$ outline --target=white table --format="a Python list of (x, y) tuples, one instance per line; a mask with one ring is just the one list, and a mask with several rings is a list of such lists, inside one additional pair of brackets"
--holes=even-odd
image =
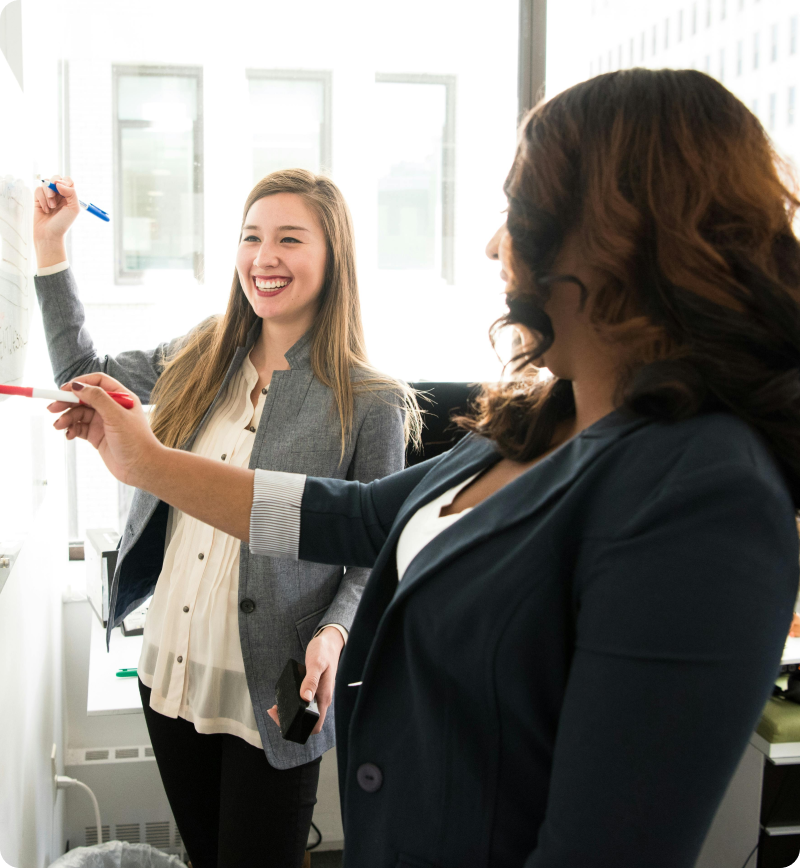
[(87, 716), (142, 713), (137, 677), (116, 677), (117, 671), (124, 668), (137, 668), (142, 646), (142, 636), (123, 637), (120, 628), (113, 629), (111, 636), (110, 651), (106, 651), (105, 630), (93, 612), (91, 631), (87, 710)]

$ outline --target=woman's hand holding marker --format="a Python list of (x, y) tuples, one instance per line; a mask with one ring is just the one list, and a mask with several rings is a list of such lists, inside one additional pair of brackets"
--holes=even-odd
[(66, 260), (66, 250), (63, 237), (81, 212), (78, 196), (71, 178), (62, 178), (58, 176), (52, 176), (49, 181), (58, 187), (58, 194), (42, 184), (34, 188), (34, 206), (33, 235), (38, 267), (43, 268), (61, 263)]
[(127, 484), (142, 487), (145, 474), (156, 465), (156, 458), (164, 448), (153, 434), (139, 399), (133, 394), (134, 406), (130, 409), (123, 408), (108, 395), (108, 391), (125, 391), (124, 385), (104, 374), (94, 373), (81, 376), (62, 387), (66, 391), (78, 393), (83, 404), (77, 405), (57, 401), (47, 407), (51, 412), (63, 414), (53, 423), (56, 430), (65, 430), (67, 439), (81, 438), (89, 441), (99, 452), (104, 462), (113, 475)]

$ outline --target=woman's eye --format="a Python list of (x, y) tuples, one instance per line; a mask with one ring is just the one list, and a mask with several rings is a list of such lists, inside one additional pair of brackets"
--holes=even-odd
[(244, 237), (242, 240), (246, 242), (258, 242), (259, 240), (256, 236), (250, 235), (251, 236)]
[(300, 243), (298, 239), (291, 237), (285, 237), (281, 239), (281, 243), (287, 242), (296, 243)]

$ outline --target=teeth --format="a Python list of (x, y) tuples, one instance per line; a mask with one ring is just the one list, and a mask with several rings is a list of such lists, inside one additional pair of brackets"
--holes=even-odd
[(255, 277), (255, 281), (257, 288), (264, 290), (265, 289), (274, 289), (283, 287), (287, 285), (289, 281), (287, 280), (263, 280)]

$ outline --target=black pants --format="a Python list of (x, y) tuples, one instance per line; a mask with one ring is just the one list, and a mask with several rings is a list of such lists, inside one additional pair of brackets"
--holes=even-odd
[(193, 868), (299, 868), (302, 864), (316, 798), (320, 760), (286, 770), (276, 770), (270, 766), (263, 751), (250, 745), (241, 738), (227, 734), (199, 734), (191, 723), (181, 718), (173, 719), (150, 709), (150, 689), (138, 681), (144, 714), (162, 781), (174, 816)]

